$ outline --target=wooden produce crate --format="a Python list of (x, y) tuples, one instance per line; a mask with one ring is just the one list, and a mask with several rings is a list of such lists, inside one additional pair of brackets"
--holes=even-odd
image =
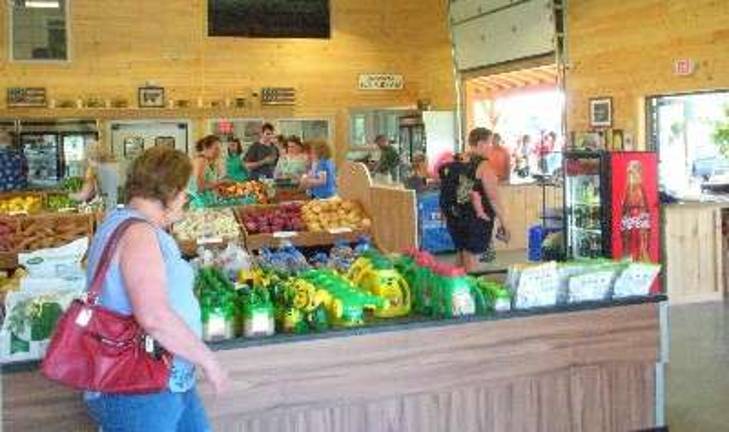
[(244, 224), (245, 216), (254, 213), (275, 209), (278, 206), (272, 205), (259, 205), (235, 208), (237, 217), (245, 236), (245, 242), (246, 248), (250, 251), (255, 251), (265, 247), (272, 248), (277, 247), (282, 241), (286, 240), (295, 246), (300, 247), (306, 247), (325, 246), (332, 245), (341, 240), (349, 242), (355, 242), (362, 236), (371, 236), (370, 230), (356, 230), (342, 231), (336, 230), (311, 232), (313, 231), (302, 231), (279, 233), (262, 233), (252, 234), (246, 229)]
[(13, 233), (11, 241), (6, 247), (0, 248), (0, 269), (14, 269), (18, 267), (18, 254), (48, 248), (58, 247), (67, 244), (80, 238), (86, 237), (90, 239), (93, 234), (95, 216), (91, 214), (48, 214), (8, 216), (0, 216), (0, 224), (9, 228)]
[[(0, 193), (0, 214), (11, 214), (15, 212), (24, 210), (29, 214), (35, 214), (43, 212), (46, 205), (46, 192), (36, 191), (19, 191), (17, 192), (4, 192)], [(6, 209), (6, 205), (9, 205), (12, 200), (21, 199), (23, 198), (32, 198), (37, 199), (38, 204), (29, 209)]]
[(94, 214), (57, 213), (59, 214), (44, 214), (19, 217), (19, 228), (15, 246), (18, 253), (34, 251), (40, 249), (58, 247), (79, 239), (85, 237), (89, 238), (93, 235), (95, 218)]
[[(244, 236), (237, 218), (232, 208), (226, 208), (224, 209), (212, 209), (191, 211), (184, 220), (174, 225), (170, 230), (172, 234), (175, 238), (182, 253), (187, 256), (193, 256), (197, 253), (197, 249), (200, 241), (207, 245), (223, 245), (229, 242), (239, 242)], [(192, 231), (197, 231), (197, 228), (203, 228), (211, 223), (211, 219), (215, 219), (223, 215), (228, 216), (228, 213), (232, 219), (236, 230), (235, 235), (220, 235), (220, 233), (210, 233), (215, 237), (211, 238), (204, 238), (202, 232), (185, 232), (184, 236), (181, 231), (184, 225), (197, 227)], [(200, 218), (196, 223), (193, 218)]]
[(16, 268), (18, 264), (16, 247), (19, 228), (19, 217), (0, 216), (0, 245), (0, 270), (12, 269)]
[(311, 199), (309, 195), (304, 191), (300, 190), (298, 187), (289, 187), (284, 186), (280, 187), (277, 187), (275, 195), (273, 199), (274, 203), (279, 203), (297, 201), (307, 201)]
[(282, 240), (286, 240), (295, 246), (300, 247), (305, 247), (326, 246), (333, 245), (339, 241), (343, 240), (351, 243), (355, 242), (362, 236), (371, 236), (370, 230), (353, 230), (348, 232), (336, 232), (334, 233), (326, 231), (313, 232), (309, 231), (297, 232), (291, 237), (280, 237), (276, 234), (258, 234), (246, 236), (246, 248), (250, 251), (258, 250), (266, 247), (273, 248), (278, 247)]

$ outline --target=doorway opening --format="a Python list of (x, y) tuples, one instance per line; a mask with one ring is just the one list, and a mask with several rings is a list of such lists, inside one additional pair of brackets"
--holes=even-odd
[(563, 112), (565, 104), (565, 97), (558, 85), (557, 65), (546, 65), (532, 68), (500, 73), (471, 76), (464, 81), (465, 95), (465, 125), (467, 131), (477, 127), (487, 127), (500, 135), (503, 144), (510, 156), (509, 183), (527, 183), (535, 181), (535, 177), (555, 174), (560, 168), (562, 163), (561, 152), (564, 145), (563, 128)]

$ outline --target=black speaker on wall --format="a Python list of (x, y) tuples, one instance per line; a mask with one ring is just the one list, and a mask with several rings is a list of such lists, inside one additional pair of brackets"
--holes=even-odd
[(312, 38), (325, 39), (331, 37), (330, 12), (330, 0), (208, 0), (208, 36), (259, 38)]

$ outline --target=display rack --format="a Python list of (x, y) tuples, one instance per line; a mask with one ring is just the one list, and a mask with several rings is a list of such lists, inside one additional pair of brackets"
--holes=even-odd
[(340, 241), (355, 242), (364, 236), (370, 237), (372, 233), (367, 229), (344, 229), (338, 230), (282, 232), (274, 233), (250, 233), (245, 227), (244, 218), (246, 214), (269, 210), (276, 209), (277, 205), (255, 205), (251, 206), (239, 207), (233, 210), (243, 233), (245, 246), (251, 252), (266, 248), (276, 247), (283, 242), (288, 242), (294, 246), (299, 247), (311, 247), (332, 245)]
[(249, 251), (256, 251), (266, 247), (275, 249), (285, 240), (298, 247), (307, 247), (330, 246), (342, 241), (353, 243), (364, 237), (369, 237), (378, 248), (386, 252), (400, 252), (417, 246), (417, 232), (416, 199), (414, 191), (393, 187), (373, 185), (367, 167), (360, 163), (345, 163), (339, 172), (337, 180), (340, 198), (358, 203), (371, 222), (370, 229), (335, 229), (312, 232), (306, 231), (250, 234), (245, 228), (241, 215), (250, 212), (275, 208), (277, 205), (251, 205), (232, 208), (241, 232), (241, 238), (215, 239), (206, 239), (202, 242), (190, 240), (178, 240), (182, 253), (188, 256), (194, 256), (200, 243), (213, 247), (223, 246), (230, 241), (241, 241)]
[(339, 193), (342, 198), (358, 202), (372, 221), (372, 232), (374, 242), (381, 251), (388, 252), (400, 252), (418, 246), (417, 225), (417, 203), (415, 191), (394, 186), (374, 185), (370, 176), (369, 171), (365, 164), (356, 162), (346, 162), (341, 166), (337, 180)]

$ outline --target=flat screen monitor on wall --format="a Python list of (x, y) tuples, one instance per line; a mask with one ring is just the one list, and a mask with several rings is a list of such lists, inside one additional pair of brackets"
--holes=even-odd
[(330, 24), (330, 9), (329, 0), (208, 0), (208, 36), (263, 38), (329, 38), (331, 33)]

